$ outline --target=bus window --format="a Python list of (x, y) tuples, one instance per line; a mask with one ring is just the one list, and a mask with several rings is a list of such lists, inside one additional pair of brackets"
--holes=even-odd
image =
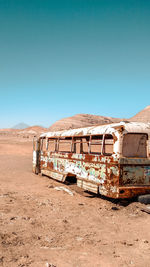
[(53, 152), (55, 152), (56, 148), (56, 139), (49, 139), (48, 142), (48, 151)]
[(59, 139), (59, 152), (71, 152), (72, 142), (72, 138), (70, 137), (66, 138), (68, 137), (61, 139)]
[(106, 136), (105, 134), (104, 143), (104, 155), (112, 155), (113, 151), (113, 136), (108, 134)]
[(102, 148), (102, 143), (103, 135), (99, 135), (97, 136), (92, 136), (91, 141), (91, 146), (90, 147), (91, 153), (97, 154), (101, 154)]
[(135, 157), (146, 158), (147, 156), (147, 134), (134, 133), (130, 133), (125, 135), (124, 134), (123, 142), (123, 146), (122, 153), (124, 157)]
[(89, 153), (89, 143), (90, 137), (83, 137), (82, 140), (82, 152), (85, 153)]

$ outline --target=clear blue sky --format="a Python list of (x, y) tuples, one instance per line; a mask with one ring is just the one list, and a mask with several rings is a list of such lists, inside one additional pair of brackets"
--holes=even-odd
[(150, 0), (144, 0), (25, 0), (0, 0), (0, 122), (0, 128), (10, 127), (22, 121), (31, 125), (39, 124), (45, 126), (49, 126), (58, 119), (80, 113), (85, 113), (108, 116), (129, 118), (145, 107), (150, 104)]

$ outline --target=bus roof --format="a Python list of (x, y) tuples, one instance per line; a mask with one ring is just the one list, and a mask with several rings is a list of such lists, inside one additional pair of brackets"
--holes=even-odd
[(59, 131), (47, 132), (40, 135), (40, 138), (45, 138), (61, 137), (80, 136), (94, 135), (103, 134), (111, 134), (116, 132), (121, 131), (124, 133), (148, 133), (146, 134), (150, 135), (150, 123), (134, 122), (125, 122), (123, 121), (119, 123), (115, 123), (104, 125), (100, 125), (88, 127), (73, 129)]

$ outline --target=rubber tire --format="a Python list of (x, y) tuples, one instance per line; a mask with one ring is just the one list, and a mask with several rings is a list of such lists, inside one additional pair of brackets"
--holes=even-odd
[(143, 204), (150, 204), (150, 194), (145, 194), (147, 195), (142, 195), (138, 196), (138, 202), (142, 203)]

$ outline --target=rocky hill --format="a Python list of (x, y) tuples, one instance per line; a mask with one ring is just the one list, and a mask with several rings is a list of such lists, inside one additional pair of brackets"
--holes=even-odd
[(99, 124), (100, 125), (107, 124), (115, 122), (119, 122), (123, 119), (108, 117), (104, 116), (100, 116), (87, 114), (79, 114), (72, 116), (73, 117), (64, 118), (55, 122), (55, 123), (50, 126), (48, 130), (51, 131), (55, 131), (71, 129), (75, 128), (86, 127)]
[(136, 115), (129, 119), (131, 121), (145, 122), (145, 123), (149, 122), (150, 124), (150, 105), (148, 106), (141, 111), (136, 114)]

